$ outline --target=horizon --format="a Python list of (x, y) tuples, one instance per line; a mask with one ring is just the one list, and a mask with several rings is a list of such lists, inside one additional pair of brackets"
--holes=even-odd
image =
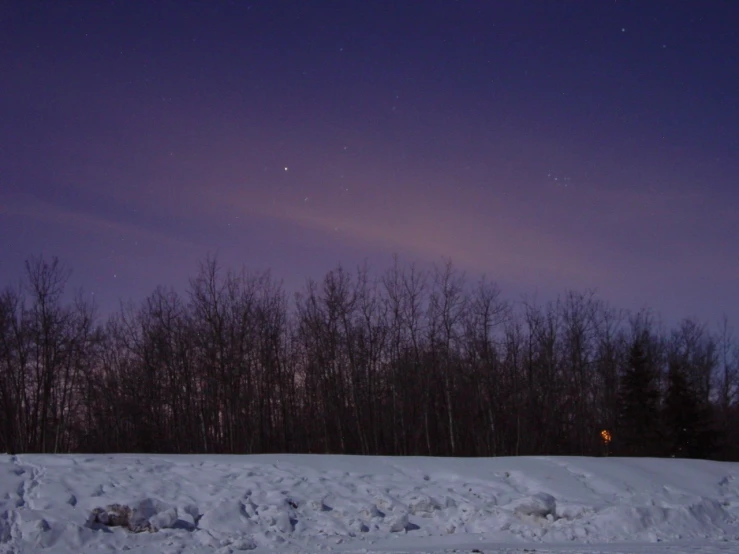
[[(62, 276), (63, 286), (61, 305), (70, 306), (78, 297), (91, 306), (97, 323), (101, 325), (131, 308), (137, 311), (145, 310), (146, 302), (161, 290), (174, 293), (189, 307), (194, 283), (202, 276), (202, 271), (212, 262), (220, 283), (232, 277), (257, 278), (267, 276), (272, 284), (277, 286), (287, 302), (287, 314), (294, 316), (299, 299), (310, 293), (310, 283), (317, 285), (319, 291), (327, 278), (337, 270), (346, 272), (352, 285), (359, 287), (358, 276), (366, 274), (370, 293), (384, 299), (382, 281), (396, 269), (402, 273), (418, 271), (424, 290), (422, 296), (428, 301), (426, 297), (435, 286), (435, 272), (441, 274), (450, 269), (453, 277), (461, 279), (462, 293), (467, 301), (473, 301), (479, 285), (483, 283), (498, 291), (500, 301), (507, 305), (509, 322), (519, 321), (528, 307), (545, 312), (550, 309), (561, 310), (570, 296), (596, 304), (601, 316), (607, 313), (616, 318), (617, 329), (627, 331), (632, 324), (638, 321), (649, 322), (649, 326), (660, 338), (669, 339), (672, 332), (678, 332), (683, 324), (695, 324), (719, 342), (723, 333), (734, 344), (739, 338), (735, 322), (725, 313), (714, 320), (704, 320), (694, 314), (687, 314), (671, 320), (652, 306), (645, 305), (632, 309), (612, 303), (595, 289), (564, 289), (551, 296), (540, 296), (538, 289), (514, 296), (487, 275), (473, 275), (458, 266), (450, 259), (424, 263), (414, 260), (405, 260), (396, 255), (391, 256), (393, 262), (380, 270), (368, 265), (366, 261), (353, 267), (337, 264), (320, 274), (305, 277), (302, 283), (290, 286), (290, 282), (269, 268), (250, 268), (246, 266), (226, 266), (215, 256), (209, 254), (200, 260), (195, 267), (180, 284), (158, 283), (142, 296), (112, 299), (106, 298), (89, 291), (75, 279), (75, 270), (58, 257), (39, 256), (26, 259), (23, 272), (14, 283), (6, 283), (0, 292), (8, 290), (20, 293), (21, 297), (34, 302), (34, 295), (29, 289), (30, 284), (26, 268), (38, 263), (50, 268), (58, 262), (58, 275)], [(424, 315), (429, 307), (424, 304)], [(373, 288), (379, 284), (379, 292)]]

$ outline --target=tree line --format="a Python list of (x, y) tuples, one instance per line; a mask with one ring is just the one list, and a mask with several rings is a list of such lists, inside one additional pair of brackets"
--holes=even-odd
[(103, 322), (82, 294), (71, 297), (64, 292), (70, 272), (56, 259), (27, 261), (23, 283), (5, 287), (0, 296), (0, 452), (324, 453), (457, 456), (550, 455), (595, 455), (664, 456), (739, 459), (739, 345), (725, 319), (716, 330), (690, 318), (667, 330), (649, 310), (631, 313), (613, 308), (593, 294), (570, 291), (549, 303), (507, 301), (496, 284), (484, 279), (474, 283), (449, 262), (428, 270), (396, 260), (388, 271), (375, 276), (364, 266), (352, 272), (338, 266), (291, 297), (269, 272), (226, 271), (213, 259), (205, 259), (184, 294), (160, 286), (139, 304), (127, 303)]

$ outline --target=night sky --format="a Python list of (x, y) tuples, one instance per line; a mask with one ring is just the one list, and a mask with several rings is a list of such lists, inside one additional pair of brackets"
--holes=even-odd
[(739, 1), (508, 0), (338, 1), (4, 1), (0, 2), (0, 286), (17, 281), (29, 256), (57, 256), (73, 270), (71, 284), (94, 296), (103, 310), (116, 308), (119, 297), (142, 301), (159, 283), (182, 290), (209, 252), (230, 268), (271, 269), (290, 291), (341, 263), (351, 269), (366, 260), (377, 274), (391, 265), (394, 252), (404, 261), (431, 264), (449, 258), (473, 280), (484, 274), (500, 284), (507, 299), (529, 294), (545, 301), (568, 289), (593, 290), (616, 308), (652, 307), (669, 322), (692, 314), (713, 324), (725, 313), (739, 326)]

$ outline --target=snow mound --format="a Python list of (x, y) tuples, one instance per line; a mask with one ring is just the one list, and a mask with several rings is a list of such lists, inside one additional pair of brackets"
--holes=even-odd
[(61, 554), (127, 550), (184, 554), (225, 553), (256, 549), (281, 552), (383, 550), (441, 551), (470, 546), (550, 544), (556, 546), (628, 542), (655, 543), (697, 541), (717, 547), (739, 541), (739, 464), (701, 461), (591, 458), (539, 458), (451, 459), (326, 456), (59, 456), (25, 455), (12, 457), (0, 456), (0, 553), (49, 551)]
[(511, 509), (516, 513), (520, 515), (531, 516), (545, 518), (554, 516), (556, 511), (556, 503), (555, 499), (552, 495), (545, 493), (536, 493), (538, 494), (514, 500), (506, 507)]
[[(116, 504), (95, 508), (88, 519), (88, 526), (95, 528), (99, 526), (112, 527), (122, 527), (135, 533), (147, 531), (154, 532), (167, 528), (173, 528), (181, 521), (177, 509), (155, 499), (147, 498), (135, 503), (131, 506)], [(194, 526), (194, 522), (190, 523), (193, 515), (184, 509), (185, 518), (182, 522), (183, 527)]]

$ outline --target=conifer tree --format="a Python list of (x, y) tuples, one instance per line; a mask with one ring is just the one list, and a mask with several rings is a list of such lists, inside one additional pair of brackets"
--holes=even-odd
[(655, 455), (658, 449), (659, 439), (659, 390), (657, 384), (657, 374), (647, 352), (649, 337), (647, 333), (643, 332), (633, 340), (629, 353), (627, 365), (621, 376), (619, 396), (620, 405), (619, 410), (617, 441), (616, 447), (622, 454), (637, 456)]
[(667, 388), (663, 412), (663, 419), (666, 436), (665, 437), (666, 454), (673, 457), (698, 458), (708, 457), (712, 451), (713, 438), (710, 409), (700, 401), (699, 395), (689, 383), (684, 366), (677, 359), (671, 359), (669, 363)]

